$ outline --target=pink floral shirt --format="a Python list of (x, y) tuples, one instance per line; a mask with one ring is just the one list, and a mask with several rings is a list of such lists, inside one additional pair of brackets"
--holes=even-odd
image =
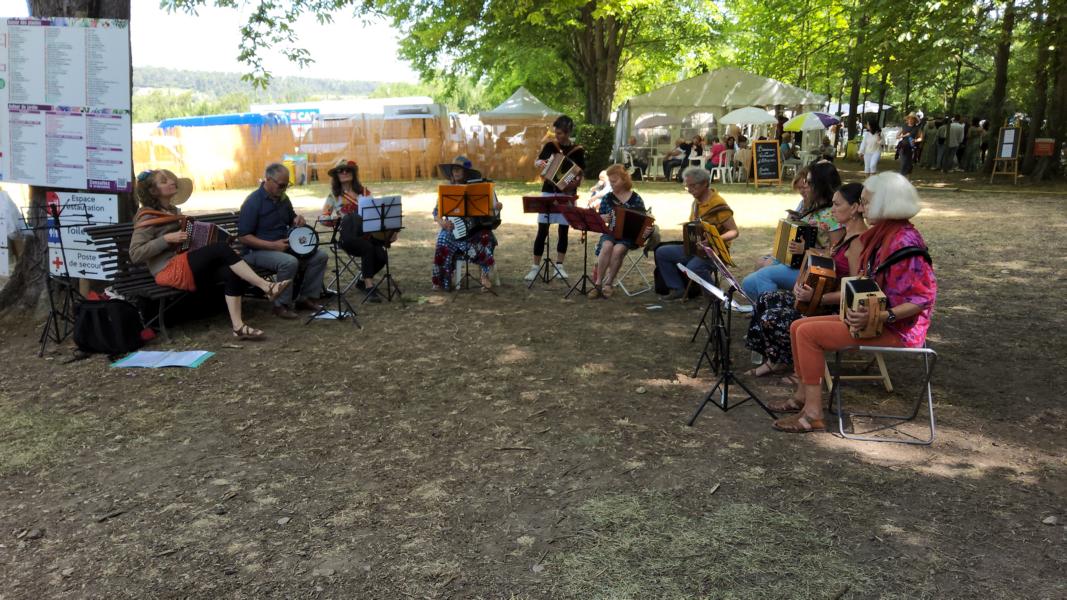
[[(933, 268), (922, 257), (912, 256), (893, 265), (877, 277), (877, 282), (885, 294), (890, 308), (906, 303), (912, 303), (924, 308), (916, 315), (887, 325), (888, 329), (898, 335), (905, 347), (921, 347), (925, 342), (931, 319), (937, 293), (937, 284)], [(887, 255), (907, 246), (915, 246), (926, 247), (924, 240), (917, 230), (909, 222), (891, 242)]]

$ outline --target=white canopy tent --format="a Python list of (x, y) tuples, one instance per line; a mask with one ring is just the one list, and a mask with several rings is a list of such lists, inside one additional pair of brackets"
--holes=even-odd
[[(858, 103), (857, 110), (858, 114), (878, 113), (881, 106), (881, 112), (886, 112), (892, 109), (892, 105), (881, 105), (872, 101)], [(835, 103), (824, 103), (826, 109), (822, 111), (832, 115), (849, 116), (849, 103)]]
[(508, 99), (490, 111), (479, 112), (479, 117), (482, 123), (488, 125), (501, 124), (505, 125), (528, 120), (551, 120), (562, 113), (549, 107), (523, 87), (519, 87)]
[(695, 113), (709, 113), (716, 119), (736, 108), (750, 106), (767, 107), (782, 106), (797, 112), (817, 110), (824, 105), (826, 98), (815, 93), (768, 78), (756, 75), (734, 68), (726, 67), (699, 75), (629, 99), (618, 110), (616, 121), (616, 148), (623, 146), (630, 135), (636, 121), (651, 113), (663, 114), (680, 123)]

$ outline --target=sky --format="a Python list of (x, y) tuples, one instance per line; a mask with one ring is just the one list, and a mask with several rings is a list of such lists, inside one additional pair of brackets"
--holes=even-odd
[[(147, 66), (206, 71), (243, 72), (247, 70), (236, 60), (240, 39), (239, 27), (244, 22), (243, 13), (233, 9), (202, 8), (198, 17), (165, 13), (154, 0), (133, 0), (131, 20), (132, 61), (134, 68)], [(415, 82), (419, 79), (407, 63), (397, 58), (398, 32), (386, 23), (366, 25), (346, 12), (334, 14), (335, 23), (322, 26), (311, 16), (304, 16), (296, 25), (302, 47), (308, 50), (316, 62), (303, 69), (290, 63), (279, 53), (273, 53), (265, 62), (274, 76), (295, 75), (307, 77), (370, 81)], [(23, 0), (0, 0), (0, 17), (27, 16), (27, 3)]]

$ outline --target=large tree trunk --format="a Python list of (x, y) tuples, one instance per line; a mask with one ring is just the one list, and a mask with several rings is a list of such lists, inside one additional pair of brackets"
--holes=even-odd
[(1048, 13), (1050, 25), (1054, 23), (1052, 30), (1056, 33), (1051, 45), (1055, 48), (1055, 54), (1053, 58), (1052, 71), (1055, 75), (1053, 88), (1049, 103), (1048, 120), (1048, 135), (1055, 139), (1055, 154), (1048, 163), (1052, 174), (1062, 174), (1061, 157), (1061, 148), (1067, 140), (1067, 71), (1067, 23), (1067, 16), (1063, 1), (1050, 4)]
[(587, 123), (601, 125), (610, 123), (610, 118), (622, 53), (629, 31), (629, 22), (619, 20), (611, 15), (595, 19), (596, 2), (591, 2), (581, 9), (579, 19), (585, 26), (581, 32), (572, 33), (571, 38), (574, 56), (568, 65), (579, 81), (585, 97), (585, 119)]
[(962, 60), (959, 56), (955, 58), (956, 66), (956, 70), (951, 91), (951, 95), (948, 104), (947, 113), (951, 116), (956, 114), (956, 104), (961, 86)]
[[(1008, 64), (1015, 20), (1015, 7), (1014, 0), (1008, 0), (1003, 16), (1001, 32), (996, 46), (994, 68), (994, 85), (992, 93), (990, 109), (990, 121), (991, 131), (997, 132), (1005, 120), (1004, 105), (1007, 90), (1008, 76)], [(993, 168), (995, 152), (989, 152), (983, 168), (984, 172), (991, 173)], [(1022, 151), (1026, 151), (1031, 141), (1024, 138)]]
[[(47, 234), (44, 228), (45, 220), (46, 193), (50, 188), (31, 186), (28, 222), (35, 230), (36, 236), (27, 245), (25, 254), (19, 260), (11, 277), (0, 293), (0, 311), (11, 309), (24, 310), (35, 308), (41, 298), (47, 278), (48, 266)], [(130, 0), (30, 0), (28, 4), (31, 16), (46, 17), (81, 17), (85, 18), (130, 19)], [(132, 198), (130, 194), (119, 194), (119, 215), (127, 219), (132, 213)]]
[[(1034, 100), (1029, 112), (1031, 116), (1028, 139), (1033, 140), (1040, 136), (1046, 116), (1049, 86), (1049, 66), (1050, 56), (1049, 45), (1051, 24), (1045, 12), (1045, 2), (1039, 2), (1035, 8), (1036, 15), (1034, 21), (1034, 26), (1037, 49), (1034, 84)], [(1021, 171), (1026, 174), (1031, 174), (1035, 168), (1036, 158), (1032, 152), (1028, 152), (1023, 160)]]
[(880, 84), (880, 90), (878, 100), (877, 122), (880, 128), (884, 126), (884, 114), (883, 107), (885, 100), (887, 89), (888, 73), (888, 69), (883, 66), (883, 69)]

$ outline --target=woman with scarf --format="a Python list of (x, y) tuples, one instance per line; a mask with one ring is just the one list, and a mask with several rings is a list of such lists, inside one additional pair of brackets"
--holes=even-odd
[(225, 242), (221, 241), (184, 252), (179, 251), (182, 243), (187, 241), (188, 233), (180, 228), (181, 212), (178, 206), (191, 196), (192, 184), (188, 178), (178, 178), (169, 169), (142, 171), (137, 177), (136, 196), (141, 206), (134, 218), (134, 228), (128, 251), (131, 262), (147, 264), (158, 285), (193, 292), (223, 282), (225, 301), (231, 322), (233, 336), (240, 339), (261, 339), (265, 332), (247, 325), (242, 319), (242, 297), (249, 284), (261, 290), (272, 302), (293, 282), (289, 280), (272, 283), (262, 278)]
[[(865, 214), (872, 225), (860, 238), (863, 248), (860, 258), (860, 272), (874, 279), (887, 298), (887, 309), (876, 316), (885, 325), (880, 336), (861, 340), (864, 346), (906, 347), (915, 348), (924, 346), (937, 294), (936, 280), (923, 238), (909, 220), (920, 211), (917, 191), (904, 176), (894, 172), (884, 172), (866, 179), (861, 197)], [(791, 324), (790, 333), (795, 373), (799, 382), (790, 402), (777, 407), (779, 412), (797, 412), (774, 422), (774, 428), (787, 433), (804, 433), (825, 430), (821, 391), (821, 382), (825, 367), (825, 352), (833, 352), (856, 345), (859, 341), (850, 334), (867, 324), (869, 313), (865, 310), (855, 311), (848, 309), (844, 321), (836, 315), (799, 319)]]

